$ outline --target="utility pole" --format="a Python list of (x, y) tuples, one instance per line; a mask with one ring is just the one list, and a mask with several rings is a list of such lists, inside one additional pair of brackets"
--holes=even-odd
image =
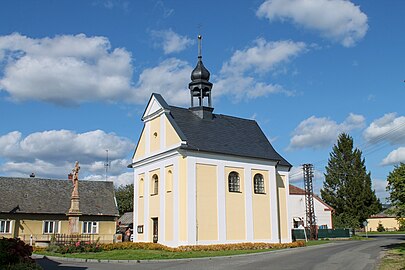
[(310, 239), (312, 240), (317, 239), (317, 230), (315, 213), (314, 209), (313, 190), (313, 165), (311, 164), (303, 164), (304, 185), (305, 189), (305, 198), (306, 212), (306, 216), (307, 228), (309, 228), (310, 232)]

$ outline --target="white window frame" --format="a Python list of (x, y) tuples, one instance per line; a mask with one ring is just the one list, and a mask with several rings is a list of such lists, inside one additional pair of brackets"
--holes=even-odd
[(59, 221), (53, 220), (44, 220), (43, 223), (43, 231), (42, 229), (43, 234), (54, 234), (59, 233)]
[(82, 233), (85, 234), (98, 234), (99, 228), (99, 222), (97, 221), (83, 221), (82, 226)]
[[(12, 230), (12, 220), (7, 220), (3, 219), (1, 220), (0, 221), (0, 234), (11, 234)], [(7, 227), (8, 224), (8, 229)]]

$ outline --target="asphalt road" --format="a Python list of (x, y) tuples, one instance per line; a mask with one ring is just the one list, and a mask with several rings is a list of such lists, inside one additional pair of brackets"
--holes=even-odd
[(80, 270), (84, 269), (88, 270), (99, 269), (103, 270), (152, 269), (174, 269), (178, 270), (189, 269), (219, 269), (230, 269), (234, 270), (243, 269), (298, 269), (302, 270), (306, 269), (323, 270), (348, 269), (353, 270), (374, 269), (382, 255), (389, 245), (405, 241), (405, 235), (388, 235), (384, 236), (374, 236), (375, 240), (367, 241), (339, 241), (324, 245), (275, 251), (258, 254), (242, 255), (238, 256), (195, 259), (174, 260), (168, 261), (149, 261), (117, 263), (68, 261), (52, 258), (35, 259), (46, 270), (50, 269), (63, 270)]

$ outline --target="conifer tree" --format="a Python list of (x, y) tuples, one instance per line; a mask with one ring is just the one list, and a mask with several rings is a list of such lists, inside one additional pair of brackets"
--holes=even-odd
[(369, 215), (377, 213), (381, 210), (381, 204), (372, 189), (371, 175), (366, 169), (364, 157), (362, 159), (362, 152), (358, 149), (353, 149), (353, 138), (347, 134), (343, 133), (338, 136), (337, 144), (334, 145), (326, 167), (325, 179), (321, 195), (323, 200), (336, 210), (333, 216), (333, 223), (335, 227), (357, 228), (361, 226), (363, 222), (367, 219)]

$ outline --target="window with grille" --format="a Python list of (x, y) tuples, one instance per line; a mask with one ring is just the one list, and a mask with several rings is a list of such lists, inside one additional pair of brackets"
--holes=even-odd
[(229, 173), (228, 180), (228, 188), (229, 192), (240, 192), (240, 178), (238, 173), (233, 171), (234, 172)]
[(158, 193), (159, 187), (158, 189), (159, 183), (158, 177), (155, 173), (152, 177), (152, 195), (157, 195)]
[(51, 234), (58, 233), (58, 221), (43, 221), (43, 233), (46, 234)]
[(11, 221), (9, 220), (0, 220), (0, 233), (5, 234), (11, 233)]
[(254, 193), (259, 194), (263, 194), (265, 193), (264, 184), (264, 179), (263, 175), (258, 173), (259, 174), (255, 174), (254, 179)]
[(83, 234), (97, 234), (98, 232), (98, 222), (92, 221), (84, 221), (83, 224)]

